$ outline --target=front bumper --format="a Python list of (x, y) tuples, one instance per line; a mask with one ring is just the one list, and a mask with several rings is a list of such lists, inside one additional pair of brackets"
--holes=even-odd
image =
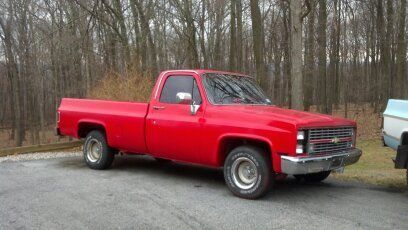
[(361, 149), (354, 149), (342, 152), (330, 155), (311, 156), (301, 157), (285, 156), (281, 156), (281, 165), (282, 173), (294, 175), (314, 173), (325, 171), (333, 170), (349, 165), (356, 163), (359, 159), (362, 153)]

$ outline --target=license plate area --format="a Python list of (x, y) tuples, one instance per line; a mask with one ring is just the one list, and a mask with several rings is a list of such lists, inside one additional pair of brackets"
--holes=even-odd
[(335, 158), (331, 161), (330, 166), (331, 169), (341, 167), (343, 164), (343, 158), (338, 157), (336, 158)]

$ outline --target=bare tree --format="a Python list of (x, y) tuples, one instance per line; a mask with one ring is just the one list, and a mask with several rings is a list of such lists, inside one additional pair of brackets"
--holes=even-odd
[(262, 87), (268, 91), (267, 88), (268, 84), (267, 83), (265, 67), (263, 54), (264, 46), (264, 41), (262, 29), (262, 21), (260, 9), (258, 0), (251, 0), (250, 3), (251, 13), (252, 29), (253, 45), (253, 49), (255, 60), (257, 77)]
[(396, 42), (397, 40), (396, 54), (397, 76), (399, 84), (396, 88), (396, 92), (394, 95), (398, 97), (407, 97), (408, 93), (405, 87), (407, 83), (406, 76), (407, 78), (406, 61), (406, 51), (407, 47), (405, 35), (406, 15), (406, 0), (401, 0), (398, 12), (398, 26), (397, 35)]
[(326, 50), (327, 46), (326, 41), (327, 13), (326, 4), (326, 0), (320, 0), (318, 7), (318, 22), (317, 33), (318, 52), (317, 50), (318, 56), (318, 81), (317, 92), (319, 100), (319, 105), (318, 107), (320, 112), (325, 113), (329, 113), (329, 107), (327, 99), (327, 86), (326, 63), (327, 57)]
[(315, 61), (315, 49), (314, 40), (315, 28), (314, 30), (315, 22), (315, 17), (314, 0), (311, 0), (310, 3), (311, 11), (308, 16), (307, 27), (306, 37), (305, 50), (305, 76), (303, 86), (304, 84), (304, 110), (308, 111), (313, 102), (313, 85), (314, 81)]

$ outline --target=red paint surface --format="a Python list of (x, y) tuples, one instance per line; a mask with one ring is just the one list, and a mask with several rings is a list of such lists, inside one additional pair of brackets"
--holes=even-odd
[[(61, 134), (78, 138), (79, 127), (94, 124), (104, 128), (109, 146), (131, 153), (142, 153), (164, 158), (180, 161), (218, 167), (223, 165), (222, 142), (232, 138), (239, 138), (259, 141), (265, 143), (270, 147), (273, 166), (275, 172), (281, 172), (279, 154), (295, 155), (297, 129), (317, 127), (356, 126), (355, 121), (314, 113), (285, 109), (274, 106), (258, 105), (213, 105), (209, 103), (201, 81), (201, 74), (208, 72), (229, 73), (220, 71), (206, 70), (176, 70), (162, 72), (159, 76), (155, 87), (152, 92), (150, 103), (137, 103), (63, 98), (59, 108), (60, 118), (58, 125)], [(180, 76), (185, 75), (192, 76), (196, 79), (203, 101), (201, 106), (196, 115), (190, 115), (190, 105), (174, 104), (168, 104), (159, 102), (160, 93), (166, 78), (172, 75)], [(152, 108), (156, 106), (164, 107), (164, 109), (156, 110)]]

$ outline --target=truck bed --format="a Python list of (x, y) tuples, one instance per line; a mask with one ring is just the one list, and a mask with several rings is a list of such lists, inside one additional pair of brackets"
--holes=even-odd
[(148, 103), (139, 103), (99, 100), (81, 99), (63, 98), (58, 109), (59, 115), (59, 130), (60, 134), (79, 138), (83, 138), (81, 131), (81, 127), (87, 126), (87, 123), (98, 124), (99, 128), (103, 128), (106, 132), (108, 142), (109, 146), (130, 152), (143, 153), (147, 152), (145, 137), (145, 119), (149, 105)]

